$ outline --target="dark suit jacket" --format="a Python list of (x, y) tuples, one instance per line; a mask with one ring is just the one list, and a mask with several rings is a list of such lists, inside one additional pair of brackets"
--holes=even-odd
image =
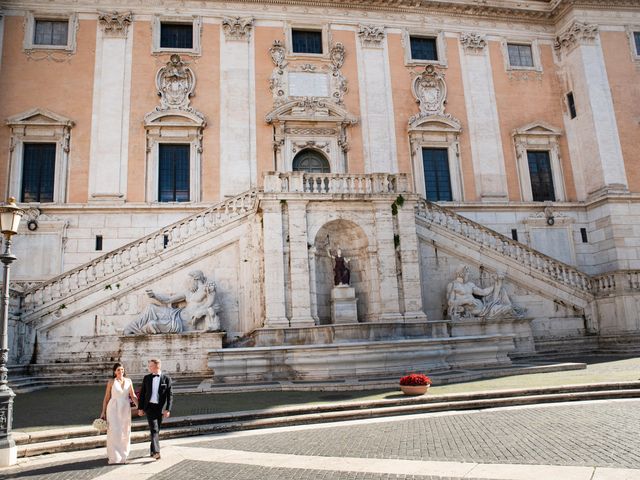
[[(173, 397), (172, 390), (172, 381), (170, 377), (164, 373), (161, 373), (160, 378), (160, 383), (158, 393), (159, 403), (160, 409), (171, 411)], [(152, 382), (153, 378), (152, 374), (148, 374), (143, 378), (139, 402), (139, 409), (146, 411), (148, 408), (152, 392)]]

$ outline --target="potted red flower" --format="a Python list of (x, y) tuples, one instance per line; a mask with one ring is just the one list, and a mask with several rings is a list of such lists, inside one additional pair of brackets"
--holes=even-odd
[(419, 373), (414, 373), (401, 377), (400, 382), (400, 387), (402, 391), (405, 395), (421, 395), (426, 393), (428, 389), (431, 384), (431, 379), (427, 376), (423, 374)]

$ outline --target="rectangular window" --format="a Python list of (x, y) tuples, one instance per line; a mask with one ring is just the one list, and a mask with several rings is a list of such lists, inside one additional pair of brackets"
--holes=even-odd
[(511, 236), (514, 241), (518, 241), (518, 234), (517, 229), (511, 229)]
[(23, 202), (53, 202), (54, 190), (56, 143), (24, 143), (21, 196)]
[(35, 23), (33, 43), (35, 45), (45, 45), (49, 46), (53, 45), (60, 46), (66, 46), (68, 42), (68, 21), (38, 20), (36, 18)]
[(574, 96), (572, 92), (570, 92), (566, 95), (568, 110), (569, 108), (570, 118), (572, 119), (576, 118), (577, 115), (575, 103)]
[(423, 60), (438, 61), (436, 38), (418, 37), (410, 36), (411, 60)]
[(508, 51), (509, 63), (511, 67), (534, 67), (531, 45), (512, 44), (508, 44), (507, 47)]
[(193, 23), (169, 23), (162, 22), (160, 30), (160, 47), (163, 48), (186, 49), (193, 49)]
[(527, 151), (527, 154), (532, 191), (533, 201), (555, 201), (555, 197), (553, 181), (549, 153), (548, 151)]
[(431, 201), (452, 201), (452, 193), (447, 149), (423, 148), (422, 152), (426, 195), (427, 199)]
[(103, 248), (103, 236), (101, 235), (96, 235), (95, 242), (95, 250), (97, 251), (101, 251)]
[(588, 243), (588, 239), (587, 232), (586, 228), (580, 228), (580, 231), (582, 243)]
[(634, 32), (633, 34), (634, 38), (635, 48), (636, 51), (635, 52), (637, 56), (640, 56), (640, 32)]
[(190, 145), (176, 144), (159, 144), (159, 189), (158, 200), (161, 202), (182, 202), (190, 200)]
[(323, 54), (322, 45), (322, 31), (298, 30), (293, 29), (291, 33), (292, 39), (292, 53), (315, 54)]

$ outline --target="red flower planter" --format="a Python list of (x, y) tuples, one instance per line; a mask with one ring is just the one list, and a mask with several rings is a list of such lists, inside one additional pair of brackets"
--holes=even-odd
[(402, 392), (406, 395), (414, 396), (421, 395), (425, 394), (429, 389), (429, 385), (400, 385)]

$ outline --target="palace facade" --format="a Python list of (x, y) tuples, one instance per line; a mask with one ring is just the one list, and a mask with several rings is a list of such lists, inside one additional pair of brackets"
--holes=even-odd
[[(144, 309), (148, 285), (171, 291), (196, 266), (218, 283), (221, 322), (230, 342), (265, 328), (304, 328), (331, 324), (331, 263), (326, 250), (340, 247), (351, 259), (359, 323), (433, 322), (424, 336), (450, 336), (445, 289), (459, 265), (469, 265), (476, 285), (484, 284), (491, 272), (505, 272), (512, 299), (527, 308), (533, 343), (519, 353), (550, 350), (565, 341), (597, 349), (597, 339), (640, 331), (640, 3), (629, 0), (545, 0), (308, 2), (303, 0), (234, 2), (153, 0), (147, 2), (4, 0), (0, 2), (0, 119), (0, 197), (14, 196), (28, 211), (22, 234), (15, 239), (12, 363), (31, 362), (37, 337), (37, 362), (53, 362), (106, 345), (114, 352), (123, 327)], [(263, 345), (282, 345), (280, 337)]]

